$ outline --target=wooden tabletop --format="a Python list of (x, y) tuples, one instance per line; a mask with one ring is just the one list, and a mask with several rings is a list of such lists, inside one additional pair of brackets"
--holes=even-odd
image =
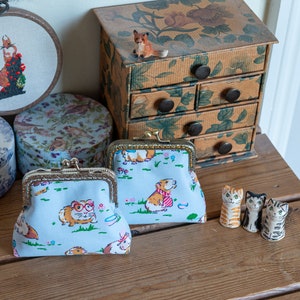
[[(276, 297), (276, 299), (300, 299), (300, 182), (275, 149), (265, 135), (258, 135), (256, 139), (256, 149), (259, 156), (250, 160), (196, 170), (206, 197), (208, 220), (205, 224), (195, 224), (171, 226), (153, 226), (134, 228), (141, 233), (133, 238), (131, 253), (127, 255), (113, 255), (58, 257), (47, 257), (23, 259), (12, 257), (11, 238), (13, 225), (21, 208), (21, 180), (16, 181), (13, 187), (0, 201), (0, 299), (149, 299), (262, 299)], [(221, 226), (218, 221), (221, 204), (221, 190), (225, 183), (258, 193), (265, 192), (269, 198), (275, 198), (289, 203), (290, 210), (286, 223), (286, 237), (277, 243), (264, 240), (258, 233), (249, 233), (242, 228), (230, 229)]]

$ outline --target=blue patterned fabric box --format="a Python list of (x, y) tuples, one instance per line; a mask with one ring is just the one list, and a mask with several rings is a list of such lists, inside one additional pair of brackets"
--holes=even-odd
[(15, 140), (13, 131), (11, 127), (6, 120), (0, 117), (0, 197), (2, 197), (10, 188), (13, 184), (15, 180), (16, 176), (16, 169), (15, 146)]
[(92, 99), (84, 96), (64, 93), (50, 95), (41, 102), (32, 108), (23, 112), (16, 116), (14, 123), (14, 128), (16, 136), (16, 143), (18, 166), (21, 172), (24, 174), (29, 171), (39, 168), (50, 168), (61, 167), (61, 160), (74, 157), (78, 158), (81, 167), (92, 167), (104, 165), (104, 156), (107, 146), (111, 142), (112, 130), (112, 119), (110, 113), (103, 105)]

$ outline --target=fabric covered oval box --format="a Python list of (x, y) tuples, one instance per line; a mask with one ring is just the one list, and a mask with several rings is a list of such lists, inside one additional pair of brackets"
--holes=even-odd
[(70, 159), (74, 157), (78, 158), (81, 167), (86, 167), (103, 166), (105, 151), (111, 140), (112, 132), (112, 118), (108, 111), (103, 105), (92, 99), (84, 96), (63, 93), (51, 95), (32, 108), (23, 112), (16, 116), (14, 123), (14, 127), (16, 138), (16, 143), (18, 167), (23, 174), (31, 170), (39, 168), (60, 168), (62, 159)]
[(6, 120), (0, 117), (0, 197), (2, 197), (10, 188), (13, 184), (15, 180), (16, 176), (16, 168), (15, 145), (15, 140), (13, 131), (11, 127)]

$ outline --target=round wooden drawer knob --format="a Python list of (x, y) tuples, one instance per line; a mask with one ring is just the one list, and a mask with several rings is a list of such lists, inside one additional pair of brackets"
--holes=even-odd
[(235, 102), (239, 98), (241, 93), (240, 92), (238, 89), (231, 88), (229, 89), (224, 92), (224, 96), (225, 100), (226, 100), (231, 103)]
[(218, 150), (219, 154), (223, 154), (222, 155), (229, 153), (232, 149), (232, 144), (227, 142), (221, 142), (218, 146)]
[(174, 101), (170, 99), (164, 99), (160, 101), (158, 105), (158, 110), (161, 112), (170, 112), (174, 107)]
[(201, 79), (205, 79), (209, 76), (211, 71), (209, 66), (205, 65), (202, 65), (194, 67), (193, 72), (196, 77), (201, 80)]
[(202, 130), (203, 127), (202, 126), (199, 122), (193, 122), (188, 125), (187, 133), (191, 136), (195, 136), (199, 135)]

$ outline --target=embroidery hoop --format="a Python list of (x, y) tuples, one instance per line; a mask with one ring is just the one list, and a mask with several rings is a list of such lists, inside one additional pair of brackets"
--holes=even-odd
[[(0, 115), (11, 115), (19, 113), (33, 106), (48, 96), (58, 80), (62, 67), (62, 49), (58, 38), (52, 27), (43, 19), (37, 15), (24, 9), (13, 8), (1, 10), (0, 19), (0, 73), (5, 64), (2, 42), (3, 37), (9, 37), (11, 43), (17, 47), (17, 52), (22, 55), (21, 60), (25, 67), (23, 73), (25, 77), (25, 84), (23, 89), (24, 93), (0, 98)], [(3, 87), (0, 85), (0, 95)]]

